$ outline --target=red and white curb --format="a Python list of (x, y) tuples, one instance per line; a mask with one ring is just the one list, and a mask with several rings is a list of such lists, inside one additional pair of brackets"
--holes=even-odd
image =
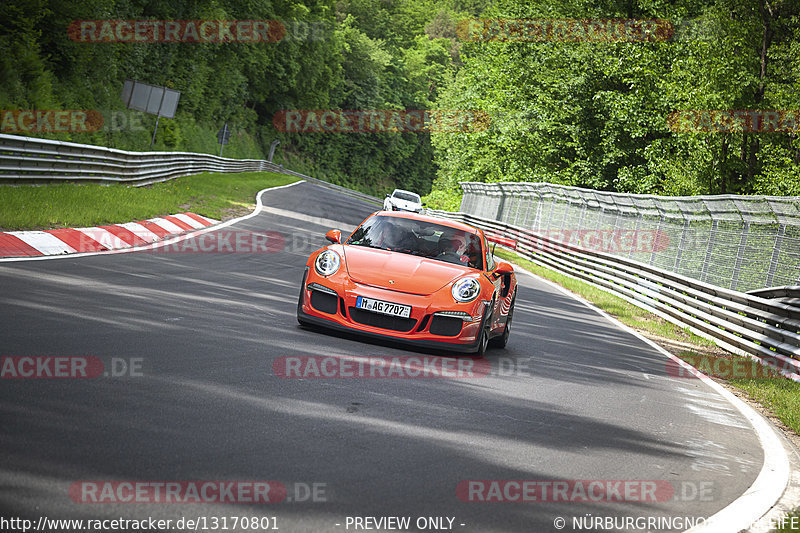
[(142, 221), (96, 227), (55, 229), (43, 231), (22, 231), (0, 232), (0, 257), (44, 256), (115, 250), (146, 245), (188, 232), (208, 227), (218, 223), (219, 221), (188, 212), (179, 214), (155, 218)]

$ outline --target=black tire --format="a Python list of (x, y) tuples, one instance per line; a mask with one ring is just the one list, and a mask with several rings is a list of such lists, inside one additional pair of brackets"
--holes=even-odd
[(492, 309), (494, 308), (494, 299), (491, 304), (486, 308), (484, 317), (481, 323), (481, 330), (476, 345), (476, 355), (479, 357), (483, 357), (489, 345), (490, 340), (489, 339)]
[(489, 344), (489, 340), (488, 338), (489, 334), (489, 330), (488, 326), (484, 326), (481, 328), (481, 332), (478, 339), (477, 346), (476, 355), (479, 357), (483, 357), (485, 354)]
[(306, 327), (310, 327), (311, 325), (310, 323), (303, 319), (301, 317), (302, 308), (306, 277), (305, 272), (300, 287), (300, 293), (298, 298), (297, 311), (297, 320), (300, 325)]
[(511, 327), (513, 316), (516, 297), (516, 293), (512, 299), (503, 332), (500, 336), (493, 338), (490, 342), (493, 347), (504, 348), (507, 344), (510, 335)]

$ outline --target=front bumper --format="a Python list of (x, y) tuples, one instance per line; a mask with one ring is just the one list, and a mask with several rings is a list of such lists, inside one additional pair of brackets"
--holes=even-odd
[[(463, 352), (473, 352), (477, 350), (477, 339), (486, 309), (484, 304), (479, 301), (463, 304), (454, 303), (445, 307), (434, 302), (431, 296), (414, 295), (355, 283), (347, 278), (337, 283), (317, 275), (311, 268), (304, 277), (297, 312), (298, 320), (332, 329), (360, 334), (374, 338), (389, 339), (416, 346)], [(408, 305), (412, 307), (409, 319), (393, 319), (368, 311), (358, 310), (355, 305), (358, 296)], [(461, 311), (472, 315), (472, 320), (434, 315), (441, 311)], [(325, 287), (329, 291), (322, 291), (308, 288), (316, 284)], [(454, 322), (461, 322), (461, 328), (452, 328)]]

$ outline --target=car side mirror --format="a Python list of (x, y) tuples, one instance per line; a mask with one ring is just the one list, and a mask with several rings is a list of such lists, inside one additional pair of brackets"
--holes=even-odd
[(391, 196), (391, 194), (386, 194), (386, 198), (390, 198)]
[(424, 202), (421, 203), (422, 206), (426, 206), (427, 204)]
[(337, 244), (341, 243), (341, 231), (336, 229), (332, 229), (325, 234), (325, 238), (332, 243)]
[(512, 274), (514, 271), (513, 267), (510, 263), (503, 261), (499, 261), (496, 266), (495, 272), (497, 275), (501, 275)]

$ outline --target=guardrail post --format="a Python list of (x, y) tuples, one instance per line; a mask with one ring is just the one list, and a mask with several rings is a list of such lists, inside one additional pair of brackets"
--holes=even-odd
[(718, 219), (713, 219), (708, 241), (706, 253), (705, 255), (701, 272), (700, 281), (706, 282), (709, 266), (710, 264), (718, 228)]
[(524, 199), (518, 194), (512, 194), (511, 210), (513, 213), (513, 218), (511, 213), (509, 213), (509, 218), (508, 222), (517, 225), (518, 221), (520, 205)]
[(549, 211), (547, 227), (545, 229), (549, 232), (552, 228), (552, 221), (554, 212), (554, 208), (556, 201), (554, 200), (556, 199), (551, 197), (550, 204), (550, 211)]
[(495, 184), (500, 194), (500, 200), (498, 204), (497, 212), (495, 218), (495, 219), (499, 221), (503, 221), (504, 209), (505, 209), (506, 193), (502, 183)]
[(680, 264), (682, 259), (682, 255), (685, 247), (689, 226), (689, 219), (686, 218), (685, 217), (679, 245), (676, 255), (674, 266), (672, 271), (676, 273), (680, 273)]
[(750, 223), (749, 221), (745, 221), (742, 230), (739, 244), (737, 248), (737, 253), (731, 283), (729, 288), (735, 291), (738, 284), (738, 280), (742, 264), (744, 250), (749, 233)]
[(559, 228), (563, 235), (563, 230), (564, 230), (567, 222), (569, 213), (571, 206), (570, 201), (566, 201), (564, 207), (562, 216), (562, 220)]
[(774, 277), (776, 272), (781, 251), (782, 245), (786, 230), (786, 224), (780, 224), (776, 237), (770, 262), (770, 264), (765, 283), (766, 287), (772, 286)]
[(520, 226), (527, 228), (535, 228), (535, 226), (538, 222), (538, 218), (539, 208), (541, 204), (541, 199), (537, 191), (533, 186), (533, 184), (525, 184), (525, 188), (530, 195), (526, 205), (524, 223)]
[(536, 208), (536, 213), (531, 228), (540, 230), (542, 228), (543, 220), (543, 202), (540, 195), (538, 200)]
[[(634, 235), (637, 242), (639, 238), (639, 232), (642, 218), (643, 218), (641, 214), (637, 212), (637, 216), (635, 226)], [(633, 257), (634, 251), (636, 250), (636, 246), (631, 246), (631, 249), (628, 254), (628, 257)]]

